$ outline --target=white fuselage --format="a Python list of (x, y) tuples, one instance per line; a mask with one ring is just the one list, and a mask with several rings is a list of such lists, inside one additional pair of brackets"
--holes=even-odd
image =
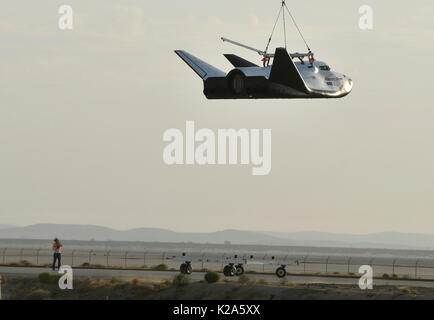
[[(311, 64), (305, 60), (303, 64), (301, 61), (295, 61), (294, 63), (297, 68), (307, 87), (310, 92), (332, 97), (335, 96), (339, 96), (347, 94), (351, 92), (353, 84), (351, 79), (345, 75), (331, 70), (325, 62), (319, 61), (315, 61)], [(240, 70), (248, 77), (253, 76), (263, 76), (269, 80), (272, 66), (268, 66), (266, 67), (249, 67), (237, 68)]]

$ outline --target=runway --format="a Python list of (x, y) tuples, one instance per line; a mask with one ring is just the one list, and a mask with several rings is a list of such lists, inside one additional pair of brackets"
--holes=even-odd
[[(113, 269), (94, 269), (74, 268), (73, 273), (74, 277), (88, 277), (92, 278), (105, 279), (109, 280), (113, 277), (126, 280), (137, 278), (144, 280), (157, 282), (166, 279), (171, 279), (180, 273), (176, 271), (131, 270)], [(287, 275), (284, 279), (288, 282), (296, 284), (323, 284), (352, 285), (357, 286), (359, 279), (355, 278), (317, 276), (296, 275)], [(0, 275), (4, 277), (12, 277), (35, 278), (39, 274), (43, 272), (57, 273), (48, 268), (30, 267), (0, 267)], [(374, 286), (392, 286), (415, 287), (434, 288), (434, 281), (398, 280), (374, 279)], [(282, 280), (271, 274), (247, 274), (245, 275), (251, 280), (256, 280), (263, 279), (270, 284), (280, 284)], [(194, 281), (199, 281), (204, 279), (205, 272), (193, 272), (190, 277)], [(239, 277), (229, 277), (230, 280), (236, 281)]]

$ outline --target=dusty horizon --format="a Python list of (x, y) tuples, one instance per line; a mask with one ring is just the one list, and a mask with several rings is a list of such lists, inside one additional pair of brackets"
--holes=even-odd
[(174, 228), (164, 228), (156, 226), (139, 226), (131, 228), (118, 228), (104, 225), (100, 224), (86, 224), (64, 223), (56, 223), (40, 222), (40, 223), (17, 225), (4, 224), (0, 224), (0, 230), (4, 229), (5, 227), (10, 228), (21, 228), (35, 226), (39, 225), (70, 226), (102, 227), (117, 231), (129, 231), (137, 229), (149, 229), (162, 230), (169, 231), (177, 233), (212, 233), (226, 231), (231, 231), (256, 232), (277, 233), (275, 234), (284, 233), (325, 233), (338, 235), (341, 234), (358, 236), (359, 235), (366, 235), (381, 234), (392, 233), (421, 235), (434, 235), (434, 232), (428, 233), (409, 233), (390, 230), (381, 231), (370, 233), (360, 233), (330, 232), (318, 230), (310, 230), (288, 231), (263, 230), (259, 229), (249, 229), (231, 228), (210, 230), (206, 231), (192, 230), (178, 230)]

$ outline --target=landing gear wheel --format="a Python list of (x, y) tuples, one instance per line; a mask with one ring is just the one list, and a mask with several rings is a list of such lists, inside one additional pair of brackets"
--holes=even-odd
[(228, 277), (231, 277), (235, 275), (235, 271), (233, 266), (228, 265), (226, 266), (225, 266), (223, 270), (223, 274)]
[(189, 264), (188, 263), (186, 270), (186, 274), (189, 275), (192, 273), (192, 266)]
[(236, 269), (235, 274), (238, 276), (242, 276), (240, 275), (244, 274), (244, 269), (242, 265), (238, 265), (237, 267), (236, 265)]
[(276, 272), (275, 272), (277, 277), (280, 278), (284, 278), (286, 276), (286, 272), (285, 268), (281, 267), (278, 267), (280, 268), (277, 268)]
[(192, 272), (192, 268), (190, 264), (184, 263), (180, 266), (180, 272), (183, 274), (190, 275)]

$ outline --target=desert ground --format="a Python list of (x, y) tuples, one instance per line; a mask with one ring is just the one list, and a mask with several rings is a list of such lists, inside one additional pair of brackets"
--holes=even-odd
[(434, 288), (418, 287), (416, 282), (414, 287), (399, 285), (376, 285), (373, 290), (361, 290), (357, 285), (347, 284), (315, 283), (296, 283), (289, 280), (271, 283), (264, 279), (248, 277), (249, 275), (229, 279), (218, 276), (216, 282), (209, 283), (205, 277), (201, 280), (194, 279), (190, 276), (177, 275), (161, 279), (141, 279), (137, 278), (129, 279), (113, 277), (109, 279), (84, 277), (74, 277), (73, 290), (61, 290), (58, 285), (59, 275), (51, 272), (43, 272), (34, 276), (3, 276), (2, 285), (2, 297), (6, 300), (143, 300), (266, 300), (404, 300), (434, 300)]

